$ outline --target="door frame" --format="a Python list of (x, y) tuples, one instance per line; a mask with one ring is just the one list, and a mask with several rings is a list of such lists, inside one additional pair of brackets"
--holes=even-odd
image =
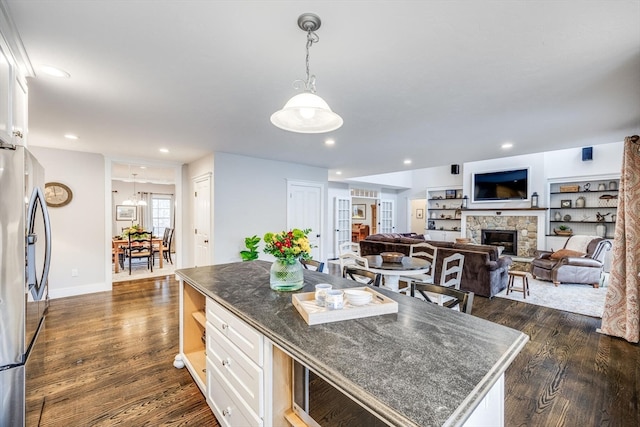
[[(112, 163), (135, 163), (142, 166), (170, 168), (174, 168), (175, 202), (174, 213), (175, 227), (174, 236), (178, 235), (178, 240), (175, 244), (180, 248), (184, 248), (186, 243), (185, 236), (182, 225), (183, 221), (183, 191), (182, 164), (178, 164), (174, 162), (161, 162), (137, 159), (105, 157), (105, 207), (110, 207), (105, 214), (105, 273), (106, 287), (111, 291), (113, 283), (111, 241), (112, 243), (112, 229), (114, 208), (112, 204)], [(175, 252), (174, 265), (176, 269), (182, 268), (183, 258), (182, 260), (181, 250)]]

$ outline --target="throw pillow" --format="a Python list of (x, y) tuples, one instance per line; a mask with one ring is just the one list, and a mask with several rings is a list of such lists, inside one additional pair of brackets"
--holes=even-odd
[(552, 259), (558, 260), (565, 257), (583, 257), (586, 253), (567, 249), (561, 249), (551, 254), (550, 257)]

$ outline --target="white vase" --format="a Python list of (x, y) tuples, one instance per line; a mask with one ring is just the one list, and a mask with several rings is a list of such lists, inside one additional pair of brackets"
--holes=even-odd
[(605, 224), (597, 224), (596, 227), (596, 234), (600, 237), (604, 238), (606, 235), (606, 233), (607, 229)]

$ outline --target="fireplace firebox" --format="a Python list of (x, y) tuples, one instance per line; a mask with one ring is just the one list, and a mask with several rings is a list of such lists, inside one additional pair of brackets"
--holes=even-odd
[(517, 230), (506, 230), (484, 229), (481, 232), (481, 243), (489, 245), (500, 246), (504, 248), (501, 254), (510, 255), (517, 255)]

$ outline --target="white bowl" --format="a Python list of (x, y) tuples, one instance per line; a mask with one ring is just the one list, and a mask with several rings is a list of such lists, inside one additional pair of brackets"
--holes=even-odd
[(369, 292), (361, 290), (345, 290), (344, 292), (347, 299), (350, 304), (358, 306), (361, 305), (365, 305), (369, 303), (372, 299), (372, 294)]

